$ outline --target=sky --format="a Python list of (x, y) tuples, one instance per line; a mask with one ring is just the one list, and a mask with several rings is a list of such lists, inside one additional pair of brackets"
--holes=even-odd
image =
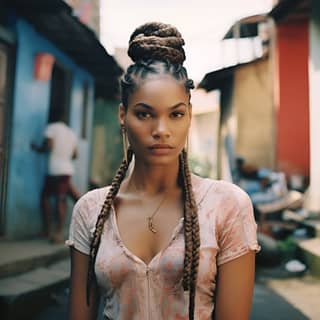
[(238, 20), (244, 17), (260, 13), (265, 13), (271, 10), (272, 4), (272, 0), (160, 0), (156, 1), (152, 0), (101, 0), (101, 10), (100, 14), (101, 22), (101, 41), (106, 48), (109, 54), (113, 54), (116, 47), (123, 47), (127, 48), (129, 37), (135, 28), (146, 22), (155, 21), (159, 21), (172, 24), (180, 31), (186, 43), (185, 48), (187, 58), (185, 64), (190, 77), (197, 82), (201, 80), (205, 74), (211, 71), (219, 69), (229, 64), (233, 57), (228, 57), (234, 50), (229, 46), (226, 50), (225, 43), (222, 45), (221, 40), (230, 27)]

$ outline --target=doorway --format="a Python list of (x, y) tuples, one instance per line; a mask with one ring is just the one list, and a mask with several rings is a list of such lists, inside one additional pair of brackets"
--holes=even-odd
[(48, 123), (54, 122), (58, 120), (64, 120), (66, 124), (69, 124), (70, 118), (70, 99), (71, 77), (71, 72), (62, 66), (55, 62), (52, 72), (51, 85), (50, 108), (49, 112)]
[(11, 102), (11, 95), (13, 75), (13, 65), (11, 59), (13, 55), (13, 51), (11, 47), (1, 42), (0, 43), (0, 236), (3, 236), (5, 232), (5, 210), (6, 202), (7, 180), (8, 168), (9, 142), (11, 114), (11, 110), (10, 106)]

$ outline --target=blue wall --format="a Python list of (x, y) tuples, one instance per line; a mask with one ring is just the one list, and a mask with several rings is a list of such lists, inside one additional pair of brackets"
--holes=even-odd
[[(39, 199), (47, 164), (46, 156), (35, 153), (30, 149), (30, 141), (41, 143), (44, 129), (47, 123), (50, 99), (50, 81), (46, 82), (38, 81), (33, 78), (34, 57), (36, 53), (45, 52), (52, 53), (57, 61), (72, 72), (73, 82), (71, 87), (70, 110), (70, 125), (77, 132), (79, 139), (79, 157), (76, 161), (76, 173), (74, 177), (74, 183), (84, 193), (87, 189), (89, 174), (89, 155), (91, 136), (91, 120), (93, 108), (93, 78), (83, 69), (77, 65), (67, 56), (37, 32), (26, 21), (18, 19), (13, 26), (17, 38), (15, 78), (14, 82), (11, 139), (10, 144), (6, 218), (6, 237), (11, 238), (23, 238), (35, 235), (41, 230), (41, 218), (39, 204)], [(82, 116), (83, 84), (86, 80), (89, 85), (88, 132), (88, 140), (81, 140), (80, 135)]]

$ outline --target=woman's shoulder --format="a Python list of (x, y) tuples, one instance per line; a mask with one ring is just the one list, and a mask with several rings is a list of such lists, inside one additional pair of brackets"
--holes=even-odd
[(86, 193), (81, 196), (77, 203), (79, 205), (83, 205), (87, 203), (95, 203), (99, 202), (104, 201), (105, 198), (110, 187), (111, 186), (104, 186), (106, 187), (96, 188), (91, 190), (86, 192)]
[(69, 230), (69, 238), (66, 243), (68, 245), (73, 246), (81, 252), (88, 255), (90, 252), (90, 243), (93, 236), (97, 219), (103, 205), (106, 196), (108, 191), (108, 187), (103, 187), (86, 192), (77, 202), (74, 206)]
[(76, 203), (74, 207), (74, 211), (73, 215), (82, 215), (84, 219), (88, 220), (95, 219), (96, 217), (99, 213), (105, 200), (107, 194), (110, 187), (111, 186), (104, 186), (106, 187), (97, 188), (89, 191), (82, 195), (78, 201)]
[(232, 201), (233, 202), (241, 208), (245, 207), (251, 203), (251, 201), (247, 193), (241, 188), (237, 185), (233, 183), (226, 181), (220, 180), (216, 180), (215, 183), (214, 193), (218, 195), (219, 195), (226, 200)]
[(201, 202), (204, 202), (210, 205), (227, 207), (234, 207), (243, 208), (251, 204), (251, 200), (246, 192), (238, 186), (233, 183), (227, 181), (221, 180), (217, 180), (209, 178), (203, 178), (198, 176), (192, 175), (195, 197), (201, 198)]

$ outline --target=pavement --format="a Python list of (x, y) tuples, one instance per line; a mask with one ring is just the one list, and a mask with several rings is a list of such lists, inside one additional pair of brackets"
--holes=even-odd
[(0, 312), (2, 320), (28, 319), (32, 319), (34, 313), (38, 311), (39, 307), (46, 305), (50, 301), (50, 296), (53, 292), (66, 286), (69, 280), (69, 249), (64, 245), (54, 245), (45, 240), (38, 239), (34, 240), (16, 242), (8, 241), (2, 241), (0, 244)]
[(2, 240), (0, 243), (0, 279), (11, 275), (26, 272), (34, 269), (40, 266), (49, 265), (52, 263), (62, 259), (68, 257), (69, 251), (67, 247), (63, 244), (53, 244), (44, 239), (32, 239), (34, 240), (12, 241), (8, 241)]
[[(308, 275), (301, 278), (285, 279), (278, 279), (270, 280), (267, 285), (272, 290), (277, 294), (287, 301), (290, 305), (298, 310), (304, 314), (308, 318), (306, 319), (319, 320), (320, 318), (320, 307), (319, 303), (320, 299), (320, 280)], [(295, 318), (287, 318), (290, 319), (297, 319)]]
[[(284, 265), (266, 269), (258, 268), (256, 274), (255, 291), (253, 305), (253, 313), (254, 319), (261, 320), (267, 319), (280, 320), (301, 320), (303, 319), (320, 320), (320, 278), (314, 276), (308, 271), (298, 276), (294, 276), (285, 270)], [(259, 301), (263, 299), (266, 303)]]
[[(294, 306), (290, 304), (287, 300), (276, 292), (265, 285), (260, 283), (255, 283), (254, 294), (250, 320), (304, 320), (311, 319), (300, 310)], [(320, 319), (318, 318), (312, 318), (315, 319)]]
[[(64, 245), (54, 245), (44, 240), (37, 239), (28, 241), (17, 242), (1, 241), (0, 246), (0, 308), (1, 320), (17, 320), (21, 319), (46, 320), (66, 318), (69, 274), (69, 249)], [(303, 320), (307, 319), (320, 320), (320, 306), (319, 302), (320, 292), (320, 278), (315, 277), (308, 273), (298, 276), (289, 275), (282, 266), (270, 269), (257, 268), (257, 272), (252, 310), (250, 320)]]

